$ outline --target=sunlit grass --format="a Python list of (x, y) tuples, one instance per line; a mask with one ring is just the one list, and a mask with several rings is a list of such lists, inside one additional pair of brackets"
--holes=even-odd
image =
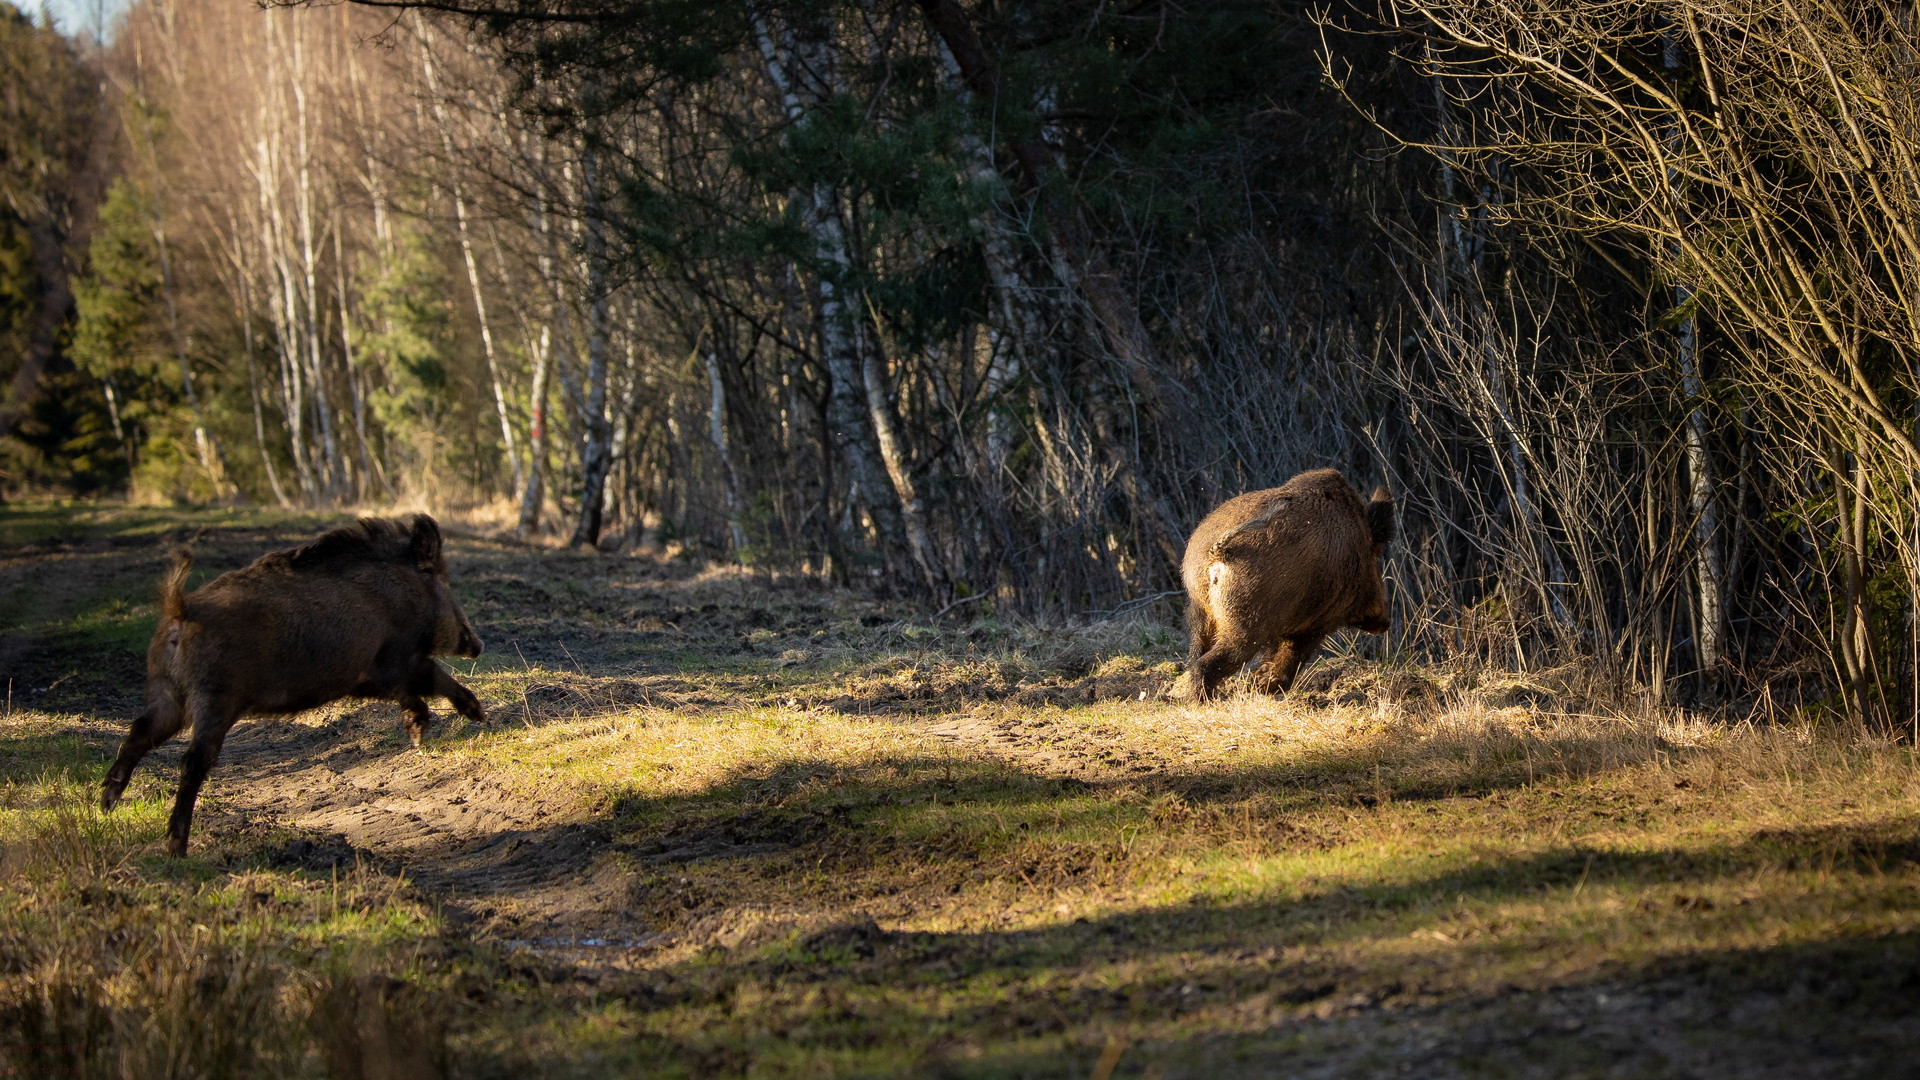
[[(637, 880), (635, 901), (676, 937), (632, 975), (672, 1000), (583, 1002), (534, 985), (506, 994), (456, 1032), (459, 1052), (495, 1061), (569, 1061), (593, 1074), (713, 1075), (738, 1070), (909, 1074), (936, 1057), (963, 1072), (1070, 1075), (1116, 1023), (1143, 1045), (1256, 1035), (1296, 1019), (1550, 987), (1704, 958), (1920, 932), (1916, 771), (1907, 750), (1827, 732), (1696, 726), (1669, 715), (1559, 715), (1464, 708), (1419, 715), (1382, 707), (1314, 710), (1239, 698), (1219, 708), (1112, 703), (1061, 711), (979, 704), (965, 718), (984, 732), (1011, 721), (1067, 745), (1152, 756), (1145, 773), (1043, 765), (972, 738), (939, 738), (916, 716), (866, 716), (775, 704), (684, 709), (638, 706), (501, 719), (430, 742), (428, 751), (561, 809), (555, 820), (607, 821)], [(367, 870), (346, 886), (254, 864), (200, 876), (155, 858), (120, 865), (236, 943), (271, 934), (280, 948), (394, 955), (442, 932), (435, 916), (389, 877)], [(63, 829), (85, 848), (135, 850), (158, 842), (168, 801), (155, 789), (105, 819), (76, 810), (78, 750), (56, 739), (35, 753), (42, 771), (16, 781), (0, 827), (29, 836)], [(742, 825), (788, 830), (778, 852), (654, 869), (643, 860), (662, 843)], [(837, 935), (835, 928), (870, 917), (876, 937)]]
[[(296, 724), (279, 782), (224, 763), (209, 783), (192, 856), (173, 861), (159, 848), (176, 776), (169, 757), (149, 759), (111, 816), (91, 803), (125, 719), (17, 705), (0, 723), (1, 948), (0, 1008), (47, 1023), (103, 1023), (130, 1062), (188, 1042), (163, 1009), (211, 1009), (235, 1018), (209, 1060), (246, 1061), (256, 1074), (321, 1075), (335, 998), (364, 979), (395, 980), (409, 1010), (443, 1023), (460, 1076), (1086, 1076), (1109, 1039), (1126, 1041), (1120, 1076), (1281, 1075), (1312, 1053), (1344, 1054), (1331, 1076), (1388, 1073), (1438, 1037), (1487, 1075), (1600, 1070), (1616, 1059), (1565, 1022), (1600, 1022), (1598, 996), (1686, 1000), (1676, 1039), (1737, 1057), (1759, 1026), (1783, 1039), (1868, 1025), (1917, 996), (1898, 979), (1920, 959), (1920, 776), (1911, 748), (1840, 726), (1728, 719), (1593, 699), (1574, 672), (1515, 674), (1334, 659), (1327, 679), (1283, 702), (1240, 694), (1206, 707), (1166, 700), (1180, 637), (1148, 619), (1088, 626), (941, 624), (855, 596), (776, 591), (755, 574), (464, 542), (454, 571), (490, 652), (447, 665), (489, 708), (484, 726), (443, 710), (422, 752), (409, 749), (393, 705), (346, 701), (296, 718), (247, 720), (235, 736)], [(403, 824), (388, 850), (300, 818), (294, 774), (325, 769), (370, 801), (406, 780), (396, 818), (471, 794), (494, 822), (459, 841), (505, 866), (547, 847), (567, 859), (474, 896), (432, 885), (435, 835)], [(588, 882), (609, 888), (579, 909), (646, 943), (582, 955), (544, 953), (540, 940), (575, 932), (535, 895)], [(58, 626), (98, 657), (132, 642), (140, 602), (106, 593), (65, 607)], [(311, 839), (349, 853), (329, 870), (306, 870), (286, 849)], [(1485, 1031), (1533, 1032), (1524, 1051), (1487, 1043)]]
[(140, 782), (110, 815), (98, 811), (95, 787), (59, 769), (29, 777), (9, 776), (0, 800), (0, 968), (1, 1061), (8, 1071), (28, 1075), (325, 1075), (310, 1018), (343, 973), (367, 968), (436, 979), (446, 975), (417, 961), (441, 930), (437, 915), (398, 879), (357, 866), (328, 877), (206, 858), (168, 859), (157, 851), (173, 799), (160, 783)]

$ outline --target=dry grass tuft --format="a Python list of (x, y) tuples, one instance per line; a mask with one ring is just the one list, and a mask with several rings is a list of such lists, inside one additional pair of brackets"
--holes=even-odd
[[(5, 718), (0, 760), (0, 1072), (178, 1076), (194, 1061), (237, 1075), (517, 1075), (1086, 1077), (1117, 1032), (1127, 1040), (1114, 1076), (1325, 1074), (1814, 1074), (1834, 1060), (1808, 1047), (1844, 1042), (1861, 1072), (1905, 1068), (1920, 991), (1920, 770), (1909, 747), (1800, 713), (1774, 724), (1608, 699), (1577, 666), (1530, 672), (1383, 662), (1332, 649), (1283, 701), (1237, 692), (1207, 706), (1167, 699), (1184, 642), (1145, 614), (1075, 625), (942, 621), (808, 581), (665, 558), (544, 551), (468, 538), (454, 542), (455, 581), (492, 652), (459, 672), (490, 708), (489, 725), (450, 720), (414, 753), (388, 704), (357, 702), (237, 729), (207, 791), (195, 854), (178, 862), (157, 854), (178, 750), (155, 755), (112, 817), (90, 809), (93, 787), (132, 709), (123, 685), (140, 660), (95, 614), (150, 580), (160, 547), (24, 556), (11, 593), (37, 621), (13, 643), (30, 697)], [(238, 563), (282, 535), (236, 529), (204, 541), (209, 558)]]
[(158, 803), (123, 805), (115, 815), (102, 815), (90, 804), (91, 791), (61, 784), (46, 791), (38, 806), (6, 815), (13, 841), (6, 846), (0, 882), (0, 1058), (11, 1074), (95, 1077), (170, 1076), (320, 1075), (316, 1065), (336, 1036), (311, 1024), (333, 963), (327, 940), (349, 940), (354, 951), (393, 965), (428, 931), (432, 916), (393, 879), (358, 871), (327, 882), (263, 871), (211, 877), (161, 860), (153, 852), (164, 825)]

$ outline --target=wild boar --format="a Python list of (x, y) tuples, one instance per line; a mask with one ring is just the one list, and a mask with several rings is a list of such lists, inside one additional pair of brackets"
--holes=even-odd
[(1268, 694), (1283, 694), (1328, 633), (1350, 625), (1378, 634), (1389, 629), (1379, 557), (1394, 535), (1393, 504), (1385, 488), (1379, 488), (1365, 505), (1337, 470), (1325, 469), (1300, 474), (1281, 487), (1239, 495), (1213, 510), (1192, 534), (1183, 559), (1183, 580), (1189, 599), (1187, 618), (1191, 635), (1189, 674), (1192, 692), (1201, 702), (1210, 699), (1219, 682), (1237, 672), (1259, 653), (1267, 656), (1255, 673), (1255, 689)]
[(145, 711), (133, 724), (102, 784), (102, 808), (112, 810), (140, 760), (190, 722), (193, 729), (168, 830), (168, 850), (175, 856), (185, 853), (195, 800), (233, 724), (247, 713), (290, 714), (351, 696), (396, 700), (406, 712), (406, 727), (416, 748), (432, 723), (425, 696), (444, 696), (462, 715), (483, 724), (486, 715), (478, 699), (430, 658), (435, 655), (479, 656), (483, 649), (450, 587), (437, 522), (419, 514), (409, 522), (371, 517), (328, 532), (304, 545), (264, 555), (246, 568), (224, 574), (189, 595), (183, 590), (192, 562), (188, 549), (177, 549), (161, 590), (162, 614), (149, 648)]

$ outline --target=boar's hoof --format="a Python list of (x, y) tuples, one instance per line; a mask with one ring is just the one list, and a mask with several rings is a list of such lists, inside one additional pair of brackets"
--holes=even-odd
[(183, 836), (169, 835), (166, 845), (168, 854), (173, 857), (181, 857), (185, 855), (187, 850), (187, 838)]

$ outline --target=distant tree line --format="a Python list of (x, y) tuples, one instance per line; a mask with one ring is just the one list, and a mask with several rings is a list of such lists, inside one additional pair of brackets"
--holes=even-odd
[(1325, 464), (1395, 489), (1405, 518), (1388, 570), (1398, 618), (1387, 652), (1534, 666), (1575, 659), (1617, 691), (1843, 708), (1863, 720), (1913, 723), (1920, 546), (1916, 289), (1914, 15), (1899, 4), (1391, 1), (1377, 10), (1266, 0), (1205, 3), (456, 0), (259, 9), (213, 0), (142, 0), (107, 45), (74, 45), (18, 17), (7, 28), (10, 85), (56, 70), (6, 106), (8, 213), (0, 269), (16, 352), (0, 450), (5, 487), (318, 506), (413, 501), (494, 515), (505, 530), (603, 546), (672, 541), (750, 563), (794, 565), (973, 610), (1111, 612), (1175, 589), (1185, 533), (1220, 499)]

